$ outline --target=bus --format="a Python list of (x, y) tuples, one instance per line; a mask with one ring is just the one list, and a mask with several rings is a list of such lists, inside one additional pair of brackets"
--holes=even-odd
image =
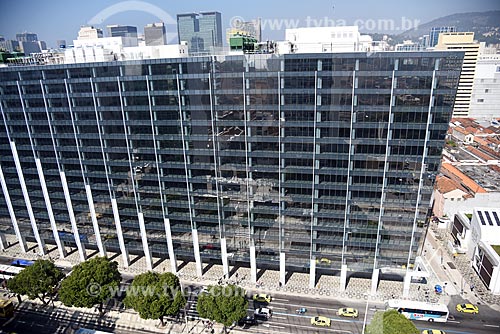
[(394, 309), (405, 316), (407, 318), (413, 320), (420, 320), (432, 322), (446, 322), (449, 315), (449, 311), (447, 306), (443, 304), (439, 304), (423, 302), (404, 300), (390, 300), (386, 302), (386, 309)]
[(12, 302), (13, 301), (0, 299), (0, 317), (3, 318), (7, 318), (13, 316), (14, 310), (14, 306)]
[(18, 274), (20, 271), (24, 270), (24, 267), (18, 267), (7, 265), (0, 265), (0, 274), (4, 274), (13, 276)]

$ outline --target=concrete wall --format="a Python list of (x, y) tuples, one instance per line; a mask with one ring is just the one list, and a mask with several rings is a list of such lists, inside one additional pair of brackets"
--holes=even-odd
[(476, 66), (476, 70), (469, 113), (469, 116), (475, 118), (488, 118), (486, 119), (497, 118), (500, 116), (500, 55), (484, 55), (479, 58)]
[(457, 201), (445, 200), (443, 208), (443, 215), (446, 214), (451, 218), (460, 211), (469, 211), (476, 207), (493, 208), (500, 208), (500, 192), (491, 192), (489, 193), (480, 193), (476, 194), (474, 198), (468, 198), (461, 201)]

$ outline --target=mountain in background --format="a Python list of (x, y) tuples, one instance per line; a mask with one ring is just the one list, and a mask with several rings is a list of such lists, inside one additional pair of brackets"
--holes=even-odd
[(432, 27), (455, 26), (459, 32), (475, 32), (475, 39), (481, 42), (486, 42), (486, 44), (496, 44), (500, 43), (500, 10), (498, 11), (477, 12), (465, 13), (460, 13), (438, 18), (427, 23), (420, 24), (417, 29), (408, 30), (398, 35), (394, 36), (396, 40), (411, 39), (416, 42), (422, 35), (429, 34)]

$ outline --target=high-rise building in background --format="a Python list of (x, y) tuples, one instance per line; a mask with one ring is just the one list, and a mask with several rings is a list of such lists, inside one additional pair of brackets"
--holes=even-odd
[(66, 48), (66, 40), (58, 40), (56, 41), (57, 45), (57, 48), (62, 48), (60, 49)]
[(471, 98), (473, 88), (476, 65), (479, 53), (480, 45), (478, 42), (474, 41), (474, 32), (451, 32), (449, 33), (440, 33), (438, 43), (435, 47), (436, 50), (447, 50), (464, 51), (465, 53), (462, 69), (456, 95), (453, 114), (454, 117), (468, 117)]
[[(45, 45), (41, 45), (40, 41), (33, 42), (21, 41), (20, 40), (19, 44), (21, 51), (22, 52), (26, 55), (29, 55), (33, 53), (37, 53), (41, 52), (42, 48)], [(42, 43), (45, 44), (45, 42)]]
[(226, 41), (229, 45), (229, 40), (231, 36), (235, 35), (239, 35), (248, 36), (255, 38), (257, 42), (261, 42), (261, 19), (257, 17), (257, 19), (250, 21), (235, 22), (236, 27), (231, 27), (226, 30)]
[(481, 54), (478, 58), (475, 71), (474, 82), (468, 116), (472, 118), (486, 118), (491, 119), (500, 117), (500, 54), (496, 54), (496, 50), (491, 50), (495, 52)]
[(94, 39), (103, 37), (103, 34), (102, 29), (93, 27), (94, 26), (82, 26), (79, 31), (78, 34), (78, 40)]
[(145, 45), (148, 46), (166, 45), (167, 44), (165, 24), (162, 22), (158, 23), (147, 24), (144, 28), (144, 33)]
[(429, 42), (428, 47), (433, 47), (437, 45), (438, 44), (439, 34), (442, 33), (447, 33), (456, 32), (457, 30), (455, 26), (447, 26), (443, 27), (432, 27), (429, 36)]
[(2, 40), (4, 41), (0, 41), (0, 48), (12, 53), (13, 52), (21, 52), (21, 49), (18, 41), (12, 40)]
[(198, 13), (177, 14), (177, 25), (179, 42), (186, 41), (188, 44), (189, 54), (201, 54), (199, 53), (207, 54), (211, 53), (217, 48), (222, 46), (222, 30), (221, 13), (217, 12), (204, 12)]
[(137, 27), (133, 26), (113, 25), (108, 25), (107, 28), (108, 37), (138, 37), (137, 32)]
[(39, 53), (44, 45), (40, 44), (36, 33), (32, 33), (24, 32), (25, 33), (20, 33), (16, 34), (16, 39), (18, 42), (20, 51), (24, 53), (25, 55), (29, 55), (33, 53)]
[(20, 42), (34, 42), (38, 41), (38, 38), (36, 33), (32, 33), (24, 32), (25, 33), (20, 33), (16, 34), (16, 40)]
[(178, 260), (193, 261), (200, 277), (204, 263), (221, 264), (225, 275), (233, 264), (249, 267), (253, 282), (259, 269), (279, 269), (279, 282), (285, 282), (285, 272), (310, 272), (310, 287), (315, 285), (317, 275), (339, 275), (345, 289), (348, 272), (370, 274), (376, 287), (381, 269), (410, 268), (424, 239), (434, 180), (438, 172), (464, 52), (417, 52), (256, 54), (148, 60), (0, 68), (0, 181), (3, 195), (0, 199), (1, 233), (27, 251), (29, 242), (37, 244), (39, 253), (46, 253), (46, 244), (55, 244), (63, 257), (67, 246), (78, 250), (82, 261), (86, 256), (85, 249), (119, 253), (125, 265), (130, 263), (129, 253), (143, 256), (150, 270), (157, 258), (170, 259), (170, 269), (175, 274)]

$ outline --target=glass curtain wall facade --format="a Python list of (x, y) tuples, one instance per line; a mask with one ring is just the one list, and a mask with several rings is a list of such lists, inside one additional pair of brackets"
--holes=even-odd
[(1, 68), (0, 180), (4, 197), (0, 202), (1, 233), (15, 235), (22, 245), (26, 240), (36, 242), (42, 252), (46, 243), (58, 245), (62, 255), (65, 247), (79, 248), (82, 260), (86, 249), (120, 253), (126, 262), (129, 254), (145, 255), (149, 267), (153, 258), (170, 258), (174, 272), (176, 260), (195, 261), (200, 276), (203, 263), (221, 264), (227, 274), (229, 265), (239, 264), (251, 268), (253, 280), (258, 269), (268, 268), (301, 272), (336, 274), (344, 264), (350, 272), (371, 272), (375, 268), (410, 266), (424, 237), (426, 219), (464, 55), (459, 52), (388, 52), (369, 55), (363, 53), (218, 56), (120, 62)]
[(201, 13), (177, 14), (177, 26), (179, 42), (184, 41), (188, 42), (188, 50), (191, 55), (202, 55), (213, 54), (218, 47), (222, 47), (222, 28), (221, 13), (217, 12), (205, 12)]

